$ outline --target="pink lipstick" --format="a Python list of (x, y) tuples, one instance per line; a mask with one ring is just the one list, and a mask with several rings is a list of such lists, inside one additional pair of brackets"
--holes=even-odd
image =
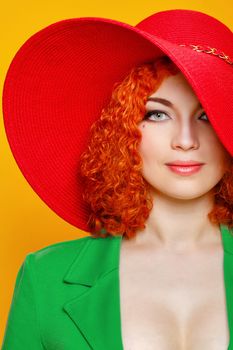
[(191, 160), (190, 161), (186, 161), (176, 160), (176, 161), (168, 163), (166, 163), (166, 164), (171, 171), (183, 176), (188, 176), (196, 173), (201, 170), (201, 169), (204, 164), (204, 163), (199, 162)]

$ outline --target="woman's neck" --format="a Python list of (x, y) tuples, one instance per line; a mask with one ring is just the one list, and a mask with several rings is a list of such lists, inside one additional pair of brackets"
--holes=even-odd
[(179, 251), (192, 250), (199, 248), (200, 246), (204, 246), (221, 242), (221, 236), (219, 226), (211, 223), (207, 215), (211, 210), (214, 204), (214, 198), (212, 194), (208, 193), (204, 196), (187, 200), (183, 199), (172, 198), (160, 193), (155, 193), (153, 196), (153, 207), (146, 222), (146, 229), (138, 231), (136, 237), (131, 240), (138, 246), (144, 245), (160, 247), (166, 249)]

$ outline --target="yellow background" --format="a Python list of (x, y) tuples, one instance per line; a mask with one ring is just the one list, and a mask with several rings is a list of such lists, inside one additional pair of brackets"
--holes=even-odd
[[(1, 217), (0, 238), (0, 265), (1, 269), (0, 278), (0, 345), (2, 341), (17, 272), (26, 254), (56, 242), (78, 238), (89, 234), (67, 223), (51, 210), (32, 189), (21, 173), (12, 155), (7, 141), (2, 118), (0, 124), (0, 151), (1, 196), (0, 213)], [(68, 18), (87, 16), (92, 16), (116, 19), (133, 25), (154, 12), (169, 9), (192, 9), (201, 11), (216, 17), (233, 30), (233, 0), (178, 1), (162, 0), (144, 0), (92, 1), (68, 0), (64, 1), (54, 0), (42, 0), (38, 1), (20, 0), (17, 1), (7, 1), (1, 4), (0, 23), (1, 47), (1, 68), (0, 72), (1, 86), (1, 93), (6, 71), (15, 53), (30, 36), (44, 27), (54, 22)]]

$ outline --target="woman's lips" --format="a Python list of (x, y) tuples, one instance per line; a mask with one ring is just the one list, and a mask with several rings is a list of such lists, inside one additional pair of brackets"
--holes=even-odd
[(202, 167), (205, 164), (191, 165), (170, 165), (166, 164), (171, 171), (176, 173), (180, 175), (186, 176), (191, 175), (198, 172)]

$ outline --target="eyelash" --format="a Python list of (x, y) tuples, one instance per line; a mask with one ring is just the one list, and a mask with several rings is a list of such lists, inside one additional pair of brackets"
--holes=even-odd
[[(152, 115), (159, 113), (167, 115), (165, 112), (158, 110), (151, 110), (153, 111), (149, 111), (145, 114), (144, 119), (147, 119)], [(200, 117), (204, 115), (205, 115), (207, 116), (205, 112), (203, 112)], [(208, 118), (207, 120), (203, 120), (206, 122), (209, 122)]]

